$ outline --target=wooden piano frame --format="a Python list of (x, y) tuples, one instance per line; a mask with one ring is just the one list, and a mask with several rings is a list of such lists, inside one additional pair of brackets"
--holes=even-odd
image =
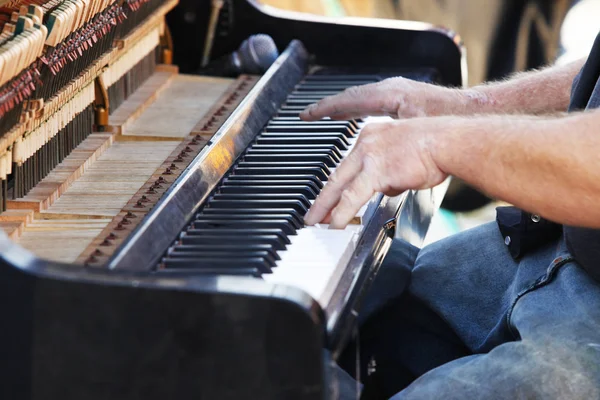
[[(434, 208), (438, 207), (442, 197), (429, 191), (409, 192), (397, 198), (383, 198), (376, 213), (366, 228), (339, 292), (333, 293), (326, 308), (297, 288), (271, 284), (257, 279), (225, 276), (201, 277), (192, 274), (154, 275), (147, 269), (202, 203), (235, 160), (312, 65), (342, 65), (347, 68), (376, 70), (422, 68), (436, 69), (441, 84), (459, 86), (466, 82), (463, 51), (457, 36), (424, 24), (356, 19), (338, 20), (280, 12), (259, 6), (250, 1), (232, 1), (235, 23), (214, 47), (215, 57), (233, 51), (246, 36), (259, 32), (270, 34), (285, 52), (264, 75), (191, 164), (103, 270), (42, 261), (4, 237), (0, 241), (0, 308), (7, 324), (0, 333), (0, 370), (3, 376), (0, 397), (7, 399), (162, 399), (330, 399), (335, 391), (335, 379), (327, 375), (327, 364), (332, 360), (322, 351), (329, 348), (335, 358), (350, 336), (360, 304), (396, 233), (416, 244), (423, 240)], [(179, 33), (173, 32), (176, 47)]]

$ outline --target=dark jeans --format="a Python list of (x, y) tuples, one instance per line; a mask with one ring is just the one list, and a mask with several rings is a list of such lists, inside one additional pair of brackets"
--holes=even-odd
[[(569, 255), (562, 239), (549, 243), (516, 261), (511, 258), (495, 223), (489, 223), (418, 250), (400, 241), (395, 242), (384, 263), (363, 310), (359, 337), (360, 351), (359, 366), (364, 398), (372, 399), (600, 399), (600, 285), (589, 277)], [(355, 374), (357, 361), (351, 345), (339, 362), (349, 374)], [(345, 384), (339, 394), (342, 399), (356, 399), (355, 385)]]

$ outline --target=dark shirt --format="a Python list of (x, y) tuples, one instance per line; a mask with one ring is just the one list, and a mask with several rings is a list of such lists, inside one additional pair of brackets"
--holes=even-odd
[[(600, 33), (596, 39), (587, 61), (583, 68), (573, 82), (569, 112), (587, 109), (594, 109), (600, 107)], [(563, 229), (568, 248), (571, 253), (582, 267), (596, 280), (600, 282), (600, 230), (566, 226)], [(600, 208), (600, 197), (597, 204)]]
[[(521, 257), (529, 251), (559, 236), (563, 232), (569, 251), (583, 268), (596, 280), (600, 283), (600, 230), (568, 226), (561, 226), (545, 220), (536, 215), (523, 212), (512, 207), (498, 207), (497, 220), (499, 227), (511, 254), (515, 258)], [(571, 99), (568, 111), (570, 112), (600, 108), (600, 33), (596, 39), (586, 63), (573, 82), (571, 94)], [(600, 197), (597, 205), (600, 207)]]

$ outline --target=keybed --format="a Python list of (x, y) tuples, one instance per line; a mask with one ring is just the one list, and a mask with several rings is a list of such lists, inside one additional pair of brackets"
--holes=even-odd
[(377, 76), (356, 76), (308, 75), (296, 88), (223, 179), (208, 200), (162, 257), (156, 270), (158, 274), (238, 275), (258, 277), (271, 282), (299, 286), (319, 301), (337, 271), (344, 267), (354, 250), (362, 226), (358, 223), (343, 231), (330, 230), (326, 227), (304, 227), (303, 218), (337, 166), (352, 147), (363, 124), (361, 120), (339, 121), (327, 120), (308, 122), (299, 120), (299, 112), (312, 103), (349, 87), (379, 81)]

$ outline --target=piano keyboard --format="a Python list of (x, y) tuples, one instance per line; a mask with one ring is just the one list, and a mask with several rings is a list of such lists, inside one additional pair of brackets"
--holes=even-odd
[(259, 277), (268, 282), (298, 287), (326, 306), (348, 261), (354, 252), (362, 227), (360, 219), (344, 230), (331, 230), (326, 226), (305, 227), (303, 223), (304, 216), (332, 173), (351, 149), (364, 122), (359, 120), (304, 122), (297, 115), (309, 104), (353, 86), (379, 81), (378, 76), (331, 75), (309, 75), (299, 84), (286, 101), (217, 187), (214, 193), (183, 231), (161, 259), (157, 272), (166, 274), (237, 275)]

